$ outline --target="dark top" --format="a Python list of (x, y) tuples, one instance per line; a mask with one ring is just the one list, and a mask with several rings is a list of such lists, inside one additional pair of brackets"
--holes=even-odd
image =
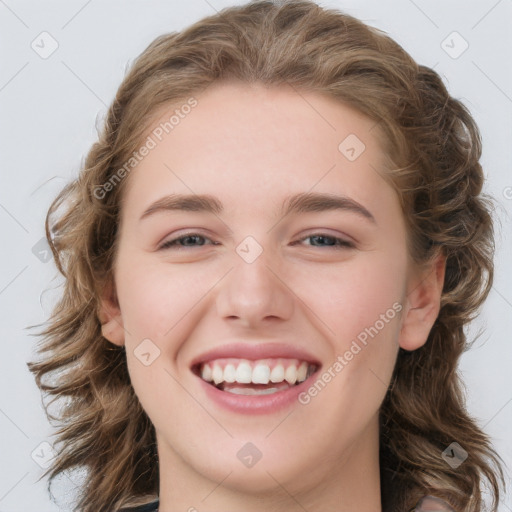
[(143, 505), (135, 507), (125, 508), (122, 509), (118, 512), (156, 512), (158, 508), (159, 504), (159, 500), (156, 500), (156, 501)]
[[(412, 512), (427, 512), (431, 511), (448, 512), (453, 512), (451, 508), (443, 501), (437, 498), (430, 496), (423, 498), (417, 506)], [(154, 502), (136, 507), (128, 508), (124, 508), (119, 511), (121, 512), (157, 512), (159, 504), (159, 500), (154, 501)]]

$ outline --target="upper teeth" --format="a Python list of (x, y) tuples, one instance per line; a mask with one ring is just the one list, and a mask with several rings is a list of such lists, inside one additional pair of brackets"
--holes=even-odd
[(250, 384), (251, 383), (258, 384), (279, 383), (286, 381), (291, 385), (306, 380), (310, 366), (307, 362), (294, 359), (267, 359), (254, 361), (242, 359), (221, 359), (202, 364), (200, 373), (203, 380), (213, 383), (217, 385), (223, 382), (230, 383)]

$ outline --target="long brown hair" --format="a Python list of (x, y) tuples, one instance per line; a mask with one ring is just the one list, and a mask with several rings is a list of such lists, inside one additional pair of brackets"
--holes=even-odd
[[(389, 390), (381, 408), (381, 480), (383, 512), (410, 511), (424, 494), (432, 494), (444, 499), (458, 511), (479, 512), (483, 508), (482, 487), (486, 482), (493, 497), (493, 511), (497, 510), (503, 476), (500, 458), (493, 450), (488, 437), (467, 413), (457, 369), (458, 359), (468, 344), (462, 327), (473, 317), (491, 289), (493, 277), (493, 232), (489, 201), (482, 195), (481, 142), (478, 127), (463, 104), (450, 96), (437, 73), (416, 63), (399, 45), (382, 32), (336, 10), (324, 9), (309, 0), (279, 4), (269, 1), (258, 1), (230, 8), (203, 19), (181, 32), (160, 36), (133, 62), (110, 107), (97, 142), (91, 148), (78, 178), (67, 185), (51, 205), (46, 220), (47, 237), (58, 268), (65, 278), (63, 293), (43, 332), (39, 349), (40, 361), (27, 363), (42, 393), (63, 404), (56, 417), (47, 412), (49, 418), (58, 422), (58, 455), (49, 469), (50, 482), (63, 471), (84, 467), (88, 474), (76, 510), (87, 512), (115, 511), (125, 504), (143, 503), (158, 495), (159, 475), (154, 427), (139, 403), (130, 382), (124, 348), (114, 346), (102, 336), (98, 315), (101, 293), (113, 283), (113, 268), (122, 195), (129, 175), (114, 184), (112, 180), (143, 140), (151, 121), (159, 107), (183, 103), (215, 81), (225, 78), (275, 85), (286, 83), (297, 89), (326, 95), (352, 106), (375, 121), (384, 137), (389, 166), (387, 176), (399, 194), (408, 228), (409, 249), (416, 262), (428, 262), (441, 249), (447, 257), (446, 273), (440, 312), (425, 345), (411, 353), (400, 349)], [(454, 469), (442, 458), (442, 452), (455, 440), (470, 454), (459, 469)], [(113, 183), (106, 193), (104, 183)]]

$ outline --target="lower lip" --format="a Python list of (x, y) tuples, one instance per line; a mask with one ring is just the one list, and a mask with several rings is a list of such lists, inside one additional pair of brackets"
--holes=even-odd
[(245, 414), (267, 414), (277, 412), (287, 407), (289, 407), (294, 403), (299, 404), (298, 395), (303, 392), (306, 391), (317, 374), (318, 370), (303, 382), (287, 389), (270, 394), (254, 395), (241, 395), (223, 391), (203, 380), (197, 376), (208, 398), (220, 406), (234, 412)]

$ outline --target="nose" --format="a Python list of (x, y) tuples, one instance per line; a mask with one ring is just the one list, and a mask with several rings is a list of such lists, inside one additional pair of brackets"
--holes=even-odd
[(240, 258), (240, 261), (235, 261), (235, 265), (222, 282), (217, 297), (217, 312), (221, 318), (228, 320), (242, 327), (252, 328), (264, 326), (274, 322), (290, 319), (293, 312), (295, 295), (286, 281), (286, 273), (279, 272), (281, 267), (275, 261), (269, 261), (264, 251), (254, 262), (248, 263)]

